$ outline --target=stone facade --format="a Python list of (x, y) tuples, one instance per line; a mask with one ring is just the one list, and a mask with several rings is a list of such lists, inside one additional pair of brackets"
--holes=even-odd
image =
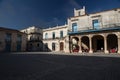
[(67, 30), (68, 26), (66, 25), (62, 25), (64, 26), (58, 26), (51, 28), (43, 29), (43, 38), (44, 48), (43, 46), (44, 51), (61, 51), (68, 52), (69, 51), (68, 47), (69, 47), (68, 41), (68, 37), (67, 33), (68, 29)]
[(85, 10), (85, 7), (83, 7), (83, 9), (76, 10), (75, 8), (74, 13), (74, 17), (69, 18), (68, 21), (68, 33), (70, 37), (70, 52), (80, 52), (78, 53), (87, 52), (91, 53), (96, 52), (103, 52), (107, 54), (108, 53), (120, 53), (120, 22), (120, 8), (106, 11), (96, 12), (98, 13), (87, 14)]
[(27, 43), (26, 39), (27, 41), (26, 37), (26, 34), (21, 32), (20, 31), (11, 29), (5, 28), (0, 27), (0, 51), (8, 51), (6, 52), (13, 51), (26, 51), (26, 41)]
[(30, 51), (43, 51), (42, 46), (43, 48), (42, 38), (43, 32), (42, 34), (42, 29), (34, 26), (30, 27), (29, 27), (25, 29), (21, 30), (21, 32), (23, 32), (27, 34), (27, 50)]
[[(107, 54), (110, 53), (120, 53), (120, 8), (115, 9), (111, 10), (104, 11), (88, 14), (86, 12), (85, 7), (81, 8), (83, 9), (74, 9), (74, 16), (69, 18), (68, 17), (67, 23), (66, 25), (53, 27), (52, 28), (42, 29), (44, 30), (34, 27), (34, 26), (23, 30), (21, 31), (27, 33), (28, 37), (28, 49), (31, 48), (29, 49), (33, 51), (36, 50), (41, 51), (40, 49), (42, 49), (42, 51), (52, 51), (74, 52), (82, 53), (85, 52), (94, 53), (99, 52), (103, 52)], [(31, 47), (32, 45), (32, 49)]]

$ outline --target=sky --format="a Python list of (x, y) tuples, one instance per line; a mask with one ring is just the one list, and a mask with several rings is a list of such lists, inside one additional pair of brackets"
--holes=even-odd
[(43, 28), (53, 27), (59, 25), (57, 26), (64, 25), (66, 23), (68, 18), (74, 16), (73, 14), (74, 8), (79, 9), (85, 6), (86, 8), (87, 13), (92, 13), (101, 11), (106, 10), (108, 10), (116, 8), (120, 8), (120, 0), (0, 0), (0, 27), (4, 27), (9, 28), (16, 29), (20, 30), (31, 26), (35, 26)]

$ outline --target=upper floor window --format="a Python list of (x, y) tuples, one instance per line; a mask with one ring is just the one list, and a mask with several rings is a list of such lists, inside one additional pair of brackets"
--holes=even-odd
[(95, 29), (99, 29), (100, 28), (100, 24), (98, 19), (96, 19), (92, 21), (93, 27)]
[(17, 37), (17, 41), (20, 42), (22, 41), (22, 35), (19, 35), (18, 33)]
[(78, 13), (79, 17), (81, 15), (81, 11), (79, 11)]
[(60, 31), (60, 38), (63, 38), (63, 31)]
[(48, 39), (48, 33), (45, 33), (45, 39)]
[(55, 39), (55, 32), (52, 33), (52, 38)]
[(33, 40), (33, 38), (34, 37), (30, 36), (30, 40)]
[(5, 41), (6, 40), (7, 41), (11, 41), (12, 34), (10, 33), (6, 33)]
[(72, 26), (72, 31), (75, 32), (76, 32), (78, 27), (77, 24), (78, 23), (73, 23)]

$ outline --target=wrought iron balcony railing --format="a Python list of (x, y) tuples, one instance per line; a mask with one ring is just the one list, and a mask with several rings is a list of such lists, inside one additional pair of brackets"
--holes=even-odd
[[(105, 29), (114, 28), (118, 28), (119, 27), (120, 29), (120, 23), (115, 23), (117, 24), (111, 24), (103, 25), (98, 28), (98, 30)], [(68, 29), (68, 32), (83, 32), (87, 30), (97, 30), (92, 26), (88, 26), (90, 27), (78, 28), (77, 31), (72, 31), (72, 29)]]
[(59, 40), (57, 39), (62, 40), (66, 38), (64, 37), (54, 37), (56, 38), (52, 38), (42, 39), (45, 40)]

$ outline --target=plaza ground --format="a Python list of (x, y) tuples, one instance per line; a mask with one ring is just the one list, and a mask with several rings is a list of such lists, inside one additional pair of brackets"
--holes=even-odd
[(100, 53), (92, 54), (70, 54), (61, 53), (49, 52), (51, 53), (43, 52), (18, 52), (16, 53), (4, 53), (0, 54), (0, 80), (120, 80), (120, 55), (118, 54), (104, 54)]

